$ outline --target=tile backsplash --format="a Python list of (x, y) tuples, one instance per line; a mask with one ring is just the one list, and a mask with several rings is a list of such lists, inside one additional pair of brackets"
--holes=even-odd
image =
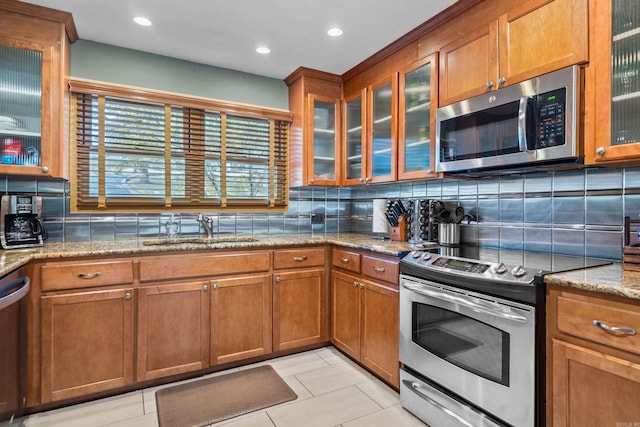
[[(371, 232), (373, 198), (423, 198), (455, 200), (468, 212), (477, 215), (478, 221), (462, 227), (462, 240), (487, 246), (621, 260), (621, 253), (624, 215), (637, 219), (640, 212), (640, 168), (620, 169), (590, 169), (484, 178), (449, 178), (342, 188), (322, 187), (300, 187), (290, 189), (290, 209), (284, 213), (213, 213), (216, 232), (230, 234), (279, 234), (284, 233)], [(170, 214), (72, 214), (69, 210), (69, 183), (64, 180), (24, 177), (0, 176), (0, 193), (17, 193), (36, 194), (43, 197), (43, 217), (51, 241), (73, 241), (129, 239), (163, 236)], [(195, 235), (204, 233), (196, 219), (198, 212), (175, 214), (174, 219), (180, 224), (180, 235)], [(313, 213), (325, 214), (324, 224), (311, 224), (310, 218)]]

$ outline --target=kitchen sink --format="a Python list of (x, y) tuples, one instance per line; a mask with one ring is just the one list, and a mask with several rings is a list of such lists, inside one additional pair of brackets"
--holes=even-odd
[(189, 244), (205, 244), (203, 245), (221, 243), (246, 242), (256, 242), (258, 239), (246, 236), (219, 236), (211, 238), (204, 237), (182, 238), (176, 238), (154, 239), (142, 241), (143, 246), (164, 245)]

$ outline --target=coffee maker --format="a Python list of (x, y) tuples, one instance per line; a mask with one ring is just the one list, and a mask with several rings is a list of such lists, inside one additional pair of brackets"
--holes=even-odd
[(0, 199), (0, 244), (4, 249), (27, 248), (42, 246), (44, 241), (48, 236), (41, 218), (42, 198), (38, 196), (18, 195), (3, 195)]

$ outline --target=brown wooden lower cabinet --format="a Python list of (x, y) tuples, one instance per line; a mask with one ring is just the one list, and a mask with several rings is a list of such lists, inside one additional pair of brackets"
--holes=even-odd
[(359, 287), (358, 277), (352, 275), (334, 271), (332, 275), (331, 290), (331, 337), (333, 344), (355, 359), (360, 360), (361, 340), (361, 310), (362, 306), (360, 300), (361, 291)]
[(134, 288), (124, 288), (121, 289), (97, 290), (41, 296), (41, 403), (82, 396), (132, 384), (134, 380)]
[(227, 278), (212, 280), (211, 293), (211, 332), (210, 361), (211, 365), (226, 363), (269, 354), (272, 350), (271, 307), (272, 298), (271, 275), (266, 274), (234, 278)]
[(315, 269), (275, 272), (273, 280), (273, 351), (286, 350), (324, 342), (328, 340), (327, 286), (325, 268)]
[(398, 337), (399, 331), (399, 292), (396, 286), (377, 283), (370, 280), (363, 279), (356, 275), (334, 270), (332, 274), (331, 302), (332, 324), (331, 338), (334, 344), (377, 374), (391, 385), (399, 387)]
[(206, 368), (209, 366), (210, 304), (209, 282), (201, 280), (185, 283), (144, 286), (138, 289), (137, 334), (137, 381), (144, 381)]
[(595, 427), (608, 426), (631, 426), (640, 425), (640, 407), (639, 403), (640, 381), (640, 365), (626, 360), (580, 346), (557, 340), (553, 340), (553, 427), (591, 426)]
[(640, 305), (637, 300), (552, 286), (547, 293), (547, 425), (555, 427), (599, 427), (610, 426), (615, 427), (640, 425), (640, 338), (637, 333), (640, 326)]

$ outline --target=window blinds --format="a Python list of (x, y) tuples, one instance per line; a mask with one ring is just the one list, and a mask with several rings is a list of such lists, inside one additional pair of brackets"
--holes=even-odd
[(71, 200), (73, 211), (145, 212), (222, 210), (245, 211), (286, 210), (288, 202), (288, 150), (290, 113), (266, 109), (93, 82), (71, 81), (72, 119), (71, 127), (73, 176)]

